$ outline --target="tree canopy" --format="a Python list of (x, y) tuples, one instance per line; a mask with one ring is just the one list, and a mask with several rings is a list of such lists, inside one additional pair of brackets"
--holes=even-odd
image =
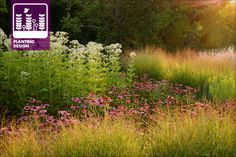
[[(170, 50), (174, 50), (186, 48), (201, 49), (210, 49), (223, 48), (235, 45), (236, 39), (235, 33), (236, 29), (235, 17), (236, 3), (231, 3), (227, 0), (219, 0), (215, 1), (207, 0), (202, 0), (198, 1), (192, 0), (109, 0), (51, 0), (51, 31), (56, 31), (60, 30), (68, 32), (71, 39), (78, 39), (81, 43), (85, 43), (89, 41), (95, 41), (107, 44), (118, 42), (122, 44), (126, 48), (138, 48), (148, 46), (148, 45), (162, 47)], [(4, 0), (0, 0), (0, 26), (9, 34), (10, 23), (9, 2)]]

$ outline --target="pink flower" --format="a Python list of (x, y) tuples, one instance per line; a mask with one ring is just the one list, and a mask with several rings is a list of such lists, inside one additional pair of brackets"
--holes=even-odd
[(45, 115), (47, 112), (47, 110), (41, 110), (40, 109), (39, 114)]
[(100, 104), (98, 100), (92, 100), (91, 99), (90, 104), (94, 106), (98, 106)]
[(127, 111), (127, 108), (124, 106), (122, 105), (118, 107), (118, 110), (123, 112)]
[(41, 107), (37, 106), (33, 106), (30, 108), (32, 109), (30, 110), (35, 112), (41, 109)]
[(31, 107), (31, 106), (28, 105), (24, 107), (24, 111), (30, 111)]
[(131, 100), (127, 99), (126, 99), (125, 103), (128, 104), (132, 103), (131, 102)]
[(58, 111), (58, 113), (60, 116), (65, 117), (70, 116), (70, 113), (67, 111)]
[(47, 123), (52, 124), (56, 121), (55, 120), (53, 116), (48, 116), (46, 120)]
[(70, 106), (70, 109), (73, 110), (77, 110), (77, 106)]
[(81, 103), (81, 102), (80, 98), (72, 98), (72, 101), (76, 103)]
[(120, 100), (124, 97), (122, 95), (118, 95), (117, 98), (118, 99)]
[(48, 104), (41, 104), (41, 106), (40, 104), (41, 108), (45, 108), (51, 106)]
[(27, 116), (23, 116), (22, 117), (21, 116), (19, 120), (21, 121), (25, 121), (29, 119), (28, 118)]

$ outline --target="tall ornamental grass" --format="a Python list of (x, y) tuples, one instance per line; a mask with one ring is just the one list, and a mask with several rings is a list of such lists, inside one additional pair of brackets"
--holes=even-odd
[(219, 100), (236, 99), (235, 91), (236, 89), (235, 84), (236, 76), (235, 69), (236, 57), (234, 51), (213, 53), (209, 52), (198, 53), (188, 50), (174, 54), (169, 54), (160, 49), (147, 48), (142, 51), (137, 52), (137, 56), (133, 59), (135, 69), (137, 74), (141, 74), (145, 73), (158, 80), (166, 79), (173, 82), (191, 86), (199, 88), (199, 97), (205, 97), (210, 98), (213, 100)]
[(0, 138), (0, 157), (27, 157), (31, 156), (46, 157), (52, 156), (65, 157), (80, 156), (95, 157), (99, 156), (103, 157), (120, 156), (124, 157), (159, 156), (211, 156), (222, 157), (235, 156), (236, 145), (235, 140), (236, 136), (234, 120), (229, 114), (223, 114), (219, 115), (218, 112), (210, 111), (197, 116), (191, 116), (177, 113), (165, 112), (150, 117), (152, 120), (146, 122), (147, 126), (144, 128), (140, 127), (140, 123), (131, 118), (127, 119), (121, 117), (115, 120), (105, 119), (101, 121), (97, 119), (92, 119), (83, 121), (68, 127), (64, 127), (60, 132), (49, 132), (45, 133), (38, 131), (29, 125), (18, 126), (18, 131), (14, 134), (6, 135)]

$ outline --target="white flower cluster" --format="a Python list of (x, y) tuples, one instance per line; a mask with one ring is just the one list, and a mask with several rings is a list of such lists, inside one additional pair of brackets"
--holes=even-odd
[[(50, 47), (52, 52), (56, 54), (58, 53), (60, 54), (64, 53), (69, 54), (69, 58), (73, 61), (79, 60), (81, 59), (85, 59), (89, 56), (98, 56), (102, 58), (106, 57), (107, 60), (119, 60), (120, 55), (122, 52), (122, 48), (121, 44), (118, 43), (105, 46), (102, 44), (94, 42), (90, 42), (86, 45), (81, 44), (76, 40), (69, 41), (68, 33), (66, 32), (59, 31), (54, 34), (53, 32), (50, 32)], [(0, 29), (0, 45), (3, 44), (10, 50), (10, 40), (5, 34), (1, 28)], [(23, 55), (28, 55), (32, 56), (33, 55), (39, 55), (44, 52), (28, 51)]]
[[(49, 51), (29, 51), (23, 52), (19, 59), (23, 62), (18, 64), (25, 65), (31, 65), (26, 69), (21, 69), (18, 73), (20, 76), (21, 81), (24, 80), (38, 77), (38, 73), (36, 73), (34, 68), (43, 67), (40, 72), (42, 72), (48, 76), (48, 70), (60, 74), (60, 76), (56, 76), (56, 78), (63, 77), (63, 83), (66, 87), (68, 86), (75, 91), (80, 88), (81, 93), (93, 92), (91, 93), (105, 92), (108, 87), (114, 86), (119, 84), (122, 80), (120, 77), (121, 67), (120, 60), (120, 56), (122, 52), (122, 48), (120, 44), (113, 44), (106, 46), (102, 44), (94, 42), (90, 42), (86, 45), (81, 44), (76, 40), (69, 41), (68, 33), (64, 32), (55, 32), (57, 33), (50, 32), (50, 47), (51, 47)], [(1, 42), (4, 36), (4, 42), (8, 40), (9, 41), (1, 31)], [(12, 58), (18, 57), (16, 54), (16, 56), (12, 55)], [(9, 53), (13, 53), (9, 51)]]
[(3, 44), (5, 48), (6, 47), (8, 49), (10, 49), (10, 39), (7, 38), (7, 36), (1, 28), (0, 29), (0, 48)]
[(118, 61), (120, 57), (120, 55), (122, 52), (122, 48), (121, 44), (117, 43), (116, 44), (112, 44), (108, 46), (107, 46), (104, 48), (107, 53), (108, 53), (109, 57), (110, 60), (114, 60)]
[(136, 57), (137, 54), (135, 52), (131, 52), (130, 55), (131, 59), (132, 58)]
[(106, 56), (105, 54), (109, 54), (110, 58), (109, 56), (110, 59), (114, 57), (116, 58), (120, 58), (119, 57), (122, 52), (122, 48), (121, 45), (117, 43), (118, 44), (112, 44), (108, 46), (103, 46), (103, 44), (98, 43), (94, 42), (90, 42), (85, 46), (81, 44), (76, 40), (72, 40), (70, 43), (69, 50), (69, 55), (72, 60), (78, 59), (84, 59), (90, 55), (103, 57), (107, 57)]
[(116, 44), (112, 44), (108, 46), (105, 47), (106, 52), (110, 53), (121, 54), (122, 53), (122, 49), (121, 51), (122, 47), (121, 44), (117, 43)]
[(63, 52), (68, 51), (68, 47), (65, 45), (69, 42), (68, 37), (69, 39), (68, 34), (68, 33), (60, 31), (56, 32), (55, 34), (52, 32), (50, 32), (50, 42), (51, 40), (50, 44), (51, 50), (62, 50)]

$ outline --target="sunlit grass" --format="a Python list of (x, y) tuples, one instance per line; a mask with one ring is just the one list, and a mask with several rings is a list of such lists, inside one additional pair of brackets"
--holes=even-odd
[(147, 122), (148, 126), (144, 128), (140, 128), (139, 122), (130, 119), (128, 120), (121, 117), (113, 121), (106, 119), (102, 121), (95, 119), (87, 120), (63, 129), (57, 133), (53, 132), (45, 134), (38, 131), (31, 126), (23, 125), (17, 128), (21, 128), (18, 133), (5, 136), (0, 139), (0, 157), (16, 157), (20, 156), (23, 157), (36, 156), (40, 157), (55, 156), (87, 156), (89, 157), (102, 156), (106, 157), (113, 156), (131, 157), (146, 156), (217, 156), (221, 157), (228, 156), (235, 156), (235, 130), (234, 119), (230, 113), (219, 115), (217, 111), (202, 112), (202, 114), (196, 117), (183, 114), (179, 115), (179, 112), (167, 112), (165, 111), (151, 117)]
[[(147, 48), (142, 51), (136, 52), (139, 54), (135, 57), (134, 62), (137, 74), (141, 74), (145, 73), (158, 80), (165, 79), (173, 82), (196, 87), (200, 89), (199, 95), (214, 99), (217, 94), (220, 100), (232, 99), (236, 99), (235, 74), (235, 62), (236, 64), (235, 51), (231, 50), (223, 52), (209, 52), (197, 53), (190, 50), (186, 50), (183, 52), (178, 52), (175, 54), (169, 54), (160, 49), (151, 48)], [(225, 77), (224, 78), (224, 83), (218, 79)], [(218, 88), (217, 90), (213, 90), (213, 88)], [(215, 83), (217, 79), (219, 83)], [(222, 83), (225, 85), (220, 85)]]

